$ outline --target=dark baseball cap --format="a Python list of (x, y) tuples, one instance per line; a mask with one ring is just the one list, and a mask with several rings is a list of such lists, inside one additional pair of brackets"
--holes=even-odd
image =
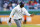
[(21, 2), (20, 1), (20, 5), (23, 5), (25, 3)]

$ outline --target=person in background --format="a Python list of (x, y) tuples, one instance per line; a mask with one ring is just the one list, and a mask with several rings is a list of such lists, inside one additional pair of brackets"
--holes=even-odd
[(23, 24), (26, 24), (27, 20), (27, 16), (25, 14), (24, 16), (24, 20)]
[(3, 6), (5, 12), (7, 10), (6, 7), (7, 9), (8, 3), (6, 1)]
[(7, 10), (11, 10), (12, 8), (12, 2), (10, 2), (7, 7)]

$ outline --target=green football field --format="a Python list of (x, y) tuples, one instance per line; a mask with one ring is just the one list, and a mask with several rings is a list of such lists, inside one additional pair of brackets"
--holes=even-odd
[[(22, 25), (22, 27), (40, 27), (40, 25)], [(0, 27), (10, 27), (7, 25), (0, 25)], [(11, 27), (18, 27), (15, 25), (11, 25)]]

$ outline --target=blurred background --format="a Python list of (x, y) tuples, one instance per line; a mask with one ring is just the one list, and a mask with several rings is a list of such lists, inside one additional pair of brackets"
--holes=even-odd
[[(0, 0), (0, 24), (7, 24), (8, 22), (9, 17), (10, 13), (12, 10), (13, 9), (22, 1), (24, 3), (24, 7), (27, 9), (30, 14), (33, 14), (31, 13), (36, 14), (32, 17), (31, 17), (24, 15), (23, 17), (25, 18), (21, 18), (24, 20), (22, 20), (22, 24), (37, 24), (40, 25), (40, 0)], [(15, 24), (14, 20), (12, 18), (12, 23)], [(26, 25), (28, 26), (30, 25)], [(1, 26), (0, 25), (0, 27), (1, 27)], [(5, 25), (5, 27), (6, 27), (6, 26)], [(26, 26), (25, 25), (25, 27), (26, 27)], [(33, 27), (33, 26), (32, 25), (32, 27)], [(38, 26), (37, 25), (37, 27), (38, 27)], [(40, 26), (39, 25), (39, 27), (40, 27)]]

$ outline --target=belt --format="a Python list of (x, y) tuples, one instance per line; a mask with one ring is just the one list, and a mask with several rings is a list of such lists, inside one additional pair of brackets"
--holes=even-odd
[(21, 19), (23, 18), (19, 19), (17, 20), (23, 20)]

